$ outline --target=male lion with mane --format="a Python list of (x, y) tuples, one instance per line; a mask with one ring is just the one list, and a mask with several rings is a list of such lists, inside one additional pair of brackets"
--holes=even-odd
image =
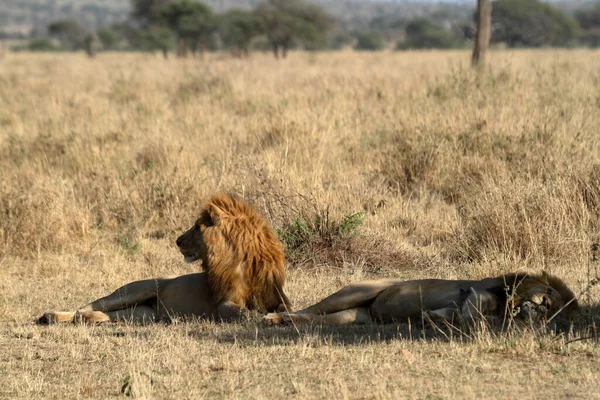
[(468, 322), (484, 317), (515, 317), (520, 320), (534, 321), (557, 315), (572, 319), (579, 315), (579, 307), (574, 294), (558, 277), (543, 272), (539, 274), (508, 274), (497, 277), (478, 280), (453, 280), (431, 279), (407, 281), (396, 279), (387, 279), (367, 281), (350, 284), (316, 304), (300, 311), (271, 313), (265, 316), (265, 322), (272, 324), (310, 322), (321, 323), (327, 325), (341, 325), (357, 323), (401, 321), (425, 316), (434, 320), (444, 320), (450, 322), (461, 320)]
[(236, 197), (219, 193), (204, 204), (200, 216), (192, 227), (178, 238), (176, 242), (187, 263), (201, 260), (205, 272), (188, 274), (173, 278), (162, 278), (137, 281), (124, 285), (108, 296), (100, 298), (77, 310), (68, 312), (52, 311), (45, 313), (36, 321), (41, 324), (76, 321), (87, 322), (106, 322), (129, 321), (139, 323), (167, 321), (174, 317), (186, 318), (197, 317), (229, 321), (239, 319), (245, 310), (256, 310), (264, 313), (289, 309), (290, 303), (283, 291), (285, 276), (283, 247), (267, 222), (252, 208)]

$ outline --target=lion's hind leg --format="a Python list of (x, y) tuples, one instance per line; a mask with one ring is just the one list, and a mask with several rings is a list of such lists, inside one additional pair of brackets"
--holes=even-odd
[(365, 281), (351, 284), (341, 289), (324, 299), (313, 305), (301, 310), (293, 312), (287, 312), (269, 313), (264, 318), (264, 322), (271, 325), (281, 324), (287, 322), (304, 322), (308, 321), (319, 322), (324, 324), (341, 325), (355, 323), (365, 323), (372, 320), (369, 312), (366, 307), (384, 290), (400, 282), (397, 280), (376, 280), (372, 281)]
[(296, 312), (297, 313), (319, 315), (336, 313), (341, 311), (368, 306), (382, 291), (398, 283), (398, 280), (373, 280), (353, 283), (339, 290), (326, 298), (311, 306)]

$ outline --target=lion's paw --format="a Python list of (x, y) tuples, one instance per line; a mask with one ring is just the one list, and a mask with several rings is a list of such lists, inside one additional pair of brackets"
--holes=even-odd
[(285, 313), (268, 313), (267, 315), (263, 317), (263, 323), (267, 325), (279, 325), (284, 323), (285, 321)]
[(96, 311), (77, 311), (73, 318), (73, 322), (77, 324), (96, 324), (110, 322), (109, 316), (102, 312)]
[(38, 325), (49, 325), (58, 323), (59, 321), (55, 313), (50, 311), (51, 312), (46, 312), (41, 316), (34, 321)]

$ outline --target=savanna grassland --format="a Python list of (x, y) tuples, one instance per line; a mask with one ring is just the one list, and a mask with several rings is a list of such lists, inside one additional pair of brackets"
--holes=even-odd
[[(213, 54), (202, 60), (177, 60), (137, 54), (101, 54), (90, 60), (79, 54), (41, 55), (7, 54), (0, 62), (0, 398), (106, 398), (130, 395), (145, 398), (489, 398), (600, 398), (600, 350), (593, 326), (599, 319), (600, 287), (588, 285), (600, 272), (597, 247), (600, 237), (600, 52), (584, 50), (493, 51), (489, 67), (476, 76), (468, 66), (469, 52), (293, 53), (285, 61), (258, 54), (246, 61)], [(527, 329), (523, 332), (493, 332), (487, 329), (466, 333), (407, 324), (348, 327), (267, 327), (256, 314), (239, 324), (193, 322), (168, 325), (34, 326), (32, 320), (47, 309), (73, 309), (131, 280), (199, 271), (199, 264), (185, 264), (174, 243), (177, 236), (193, 223), (203, 199), (218, 190), (241, 194), (267, 217), (287, 246), (288, 294), (296, 307), (304, 307), (350, 282), (369, 277), (438, 278), (479, 278), (518, 270), (535, 272), (543, 268), (563, 278), (580, 296), (584, 317), (578, 326), (559, 333)]]

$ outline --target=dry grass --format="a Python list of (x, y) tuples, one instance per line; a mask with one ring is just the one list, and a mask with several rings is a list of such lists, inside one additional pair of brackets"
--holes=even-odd
[[(146, 55), (104, 54), (91, 61), (80, 55), (7, 55), (0, 64), (0, 286), (0, 398), (104, 398), (122, 395), (163, 398), (258, 398), (275, 397), (320, 398), (364, 398), (597, 397), (600, 352), (594, 340), (569, 343), (564, 337), (533, 332), (498, 334), (484, 331), (472, 338), (455, 334), (450, 338), (406, 324), (342, 328), (272, 328), (259, 326), (257, 316), (242, 324), (185, 323), (168, 326), (35, 327), (28, 322), (45, 309), (71, 309), (137, 278), (194, 272), (199, 266), (184, 264), (173, 241), (193, 221), (201, 200), (217, 190), (233, 191), (250, 200), (270, 220), (288, 246), (290, 276), (286, 290), (297, 307), (312, 303), (347, 283), (373, 276), (475, 278), (519, 270), (545, 269), (564, 278), (577, 293), (600, 271), (589, 248), (600, 240), (600, 86), (597, 51), (539, 51), (493, 52), (490, 67), (479, 77), (471, 75), (468, 52), (294, 54), (280, 63), (264, 54), (243, 62), (216, 55), (204, 60), (166, 60)], [(586, 325), (599, 320), (599, 289), (584, 294)]]

